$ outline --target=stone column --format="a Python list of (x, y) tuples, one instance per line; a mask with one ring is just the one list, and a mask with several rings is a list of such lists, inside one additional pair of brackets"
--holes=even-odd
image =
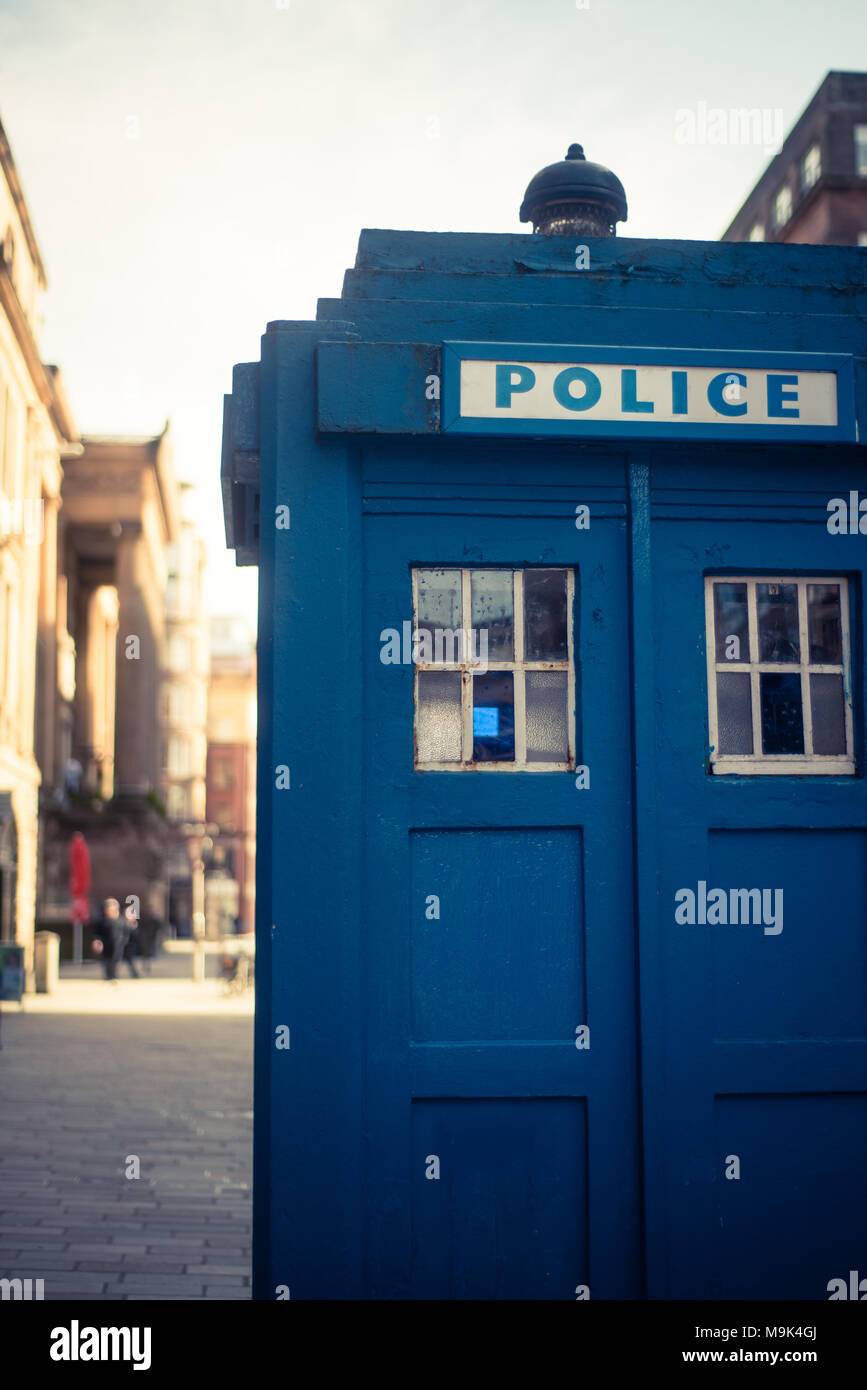
[(37, 678), (36, 757), (41, 773), (43, 786), (50, 790), (54, 788), (56, 780), (57, 700), (57, 601), (58, 521), (59, 497), (43, 497), (43, 521), (44, 531), (40, 557), (40, 570), (38, 620), (38, 663)]
[(125, 524), (116, 551), (116, 579), (118, 599), (117, 659), (116, 664), (117, 698), (115, 753), (115, 795), (144, 795), (158, 786), (160, 755), (157, 713), (159, 652), (158, 647), (160, 594), (152, 572), (140, 525)]

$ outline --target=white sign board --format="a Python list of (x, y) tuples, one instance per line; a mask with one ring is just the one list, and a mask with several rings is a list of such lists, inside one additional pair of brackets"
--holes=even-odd
[(510, 354), (508, 345), (445, 344), (443, 429), (482, 433), (547, 433), (736, 438), (854, 438), (854, 413), (841, 396), (841, 377), (851, 377), (851, 359), (817, 359), (814, 355), (753, 353), (683, 352), (624, 349), (619, 361), (611, 348), (570, 354), (564, 349), (545, 348)]

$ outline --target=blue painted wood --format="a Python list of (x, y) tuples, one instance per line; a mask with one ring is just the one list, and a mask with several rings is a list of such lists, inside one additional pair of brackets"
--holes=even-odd
[[(627, 610), (625, 525), (620, 518), (600, 519), (586, 534), (575, 531), (574, 512), (568, 525), (518, 514), (479, 528), (473, 517), (368, 514), (365, 524), (366, 662), (366, 901), (376, 903), (368, 948), (369, 1288), (370, 1297), (452, 1296), (444, 1271), (459, 1269), (466, 1290), (522, 1289), (521, 1296), (571, 1298), (590, 1270), (595, 1297), (636, 1297), (641, 1291), (633, 936), (631, 922), (629, 742), (621, 737), (628, 683), (628, 640), (618, 616)], [(591, 768), (591, 790), (577, 790), (569, 773), (496, 775), (413, 772), (413, 670), (380, 662), (378, 634), (412, 616), (410, 566), (462, 563), (577, 566), (576, 626), (581, 634), (580, 759)], [(526, 1102), (532, 1097), (570, 1099), (587, 1107), (587, 1151), (573, 1177), (572, 1213), (593, 1206), (588, 1236), (573, 1223), (548, 1227), (546, 1188), (559, 1169), (539, 1178), (535, 1215), (519, 1230), (508, 1215), (521, 1195), (524, 1145), (532, 1141), (540, 1151), (557, 1143), (564, 1110), (540, 1107), (529, 1120)], [(455, 1145), (466, 1145), (478, 1115), (514, 1115), (517, 1166), (499, 1164), (482, 1192), (484, 1161), (467, 1147), (456, 1171)], [(426, 1134), (440, 1135), (450, 1167), (439, 1180), (424, 1178)], [(464, 1233), (490, 1221), (502, 1223), (496, 1262), (489, 1241), (465, 1248)], [(550, 1280), (539, 1277), (539, 1240), (549, 1246)], [(426, 895), (440, 896), (440, 921), (425, 919)], [(575, 1048), (575, 1028), (590, 1024), (590, 1050)], [(418, 1248), (431, 1228), (440, 1233), (437, 1253)], [(431, 1100), (443, 1103), (432, 1131), (425, 1107)], [(514, 1120), (508, 1119), (499, 1141), (508, 1147)], [(365, 472), (377, 467), (376, 455), (366, 453)], [(464, 1128), (458, 1103), (471, 1108)], [(511, 1111), (491, 1106), (508, 1099)]]
[[(664, 310), (677, 292), (702, 296), (712, 308), (724, 303), (729, 293), (737, 294), (745, 284), (752, 293), (756, 312), (761, 312), (764, 288), (782, 285), (802, 295), (805, 285), (825, 294), (829, 303), (848, 312), (859, 307), (857, 298), (867, 287), (867, 269), (852, 248), (806, 245), (761, 244), (625, 238), (583, 238), (590, 251), (590, 263), (618, 287), (611, 302), (624, 303), (648, 281), (657, 285), (656, 305)], [(573, 238), (523, 234), (443, 233), (365, 229), (360, 235), (355, 273), (369, 270), (420, 271), (427, 275), (441, 273), (464, 281), (474, 274), (486, 277), (495, 285), (508, 276), (524, 287), (525, 300), (531, 302), (536, 278), (564, 275), (587, 282), (594, 272), (576, 271)], [(412, 298), (426, 298), (416, 291)]]
[[(545, 341), (561, 343), (578, 340), (614, 346), (647, 344), (700, 350), (712, 344), (724, 349), (743, 347), (760, 351), (835, 352), (865, 357), (865, 317), (827, 307), (824, 313), (800, 314), (795, 311), (761, 313), (690, 305), (665, 311), (670, 317), (660, 320), (661, 307), (635, 306), (614, 299), (606, 305), (522, 302), (516, 303), (486, 303), (459, 298), (463, 286), (456, 286), (456, 297), (446, 304), (426, 299), (319, 301), (319, 314), (323, 322), (351, 314), (360, 338), (372, 341), (387, 339), (407, 341), (415, 334), (430, 342), (433, 322), (441, 322), (443, 341), (459, 332), (469, 340), (531, 342), (543, 332)], [(865, 387), (856, 362), (856, 402), (863, 402)]]
[[(867, 488), (863, 446), (491, 438), (417, 434), (407, 400), (417, 355), (445, 342), (594, 343), (620, 348), (851, 354), (859, 412), (866, 406), (863, 252), (838, 248), (621, 241), (593, 244), (597, 279), (569, 270), (569, 239), (364, 232), (344, 299), (320, 302), (319, 322), (270, 325), (263, 342), (259, 431), (248, 432), (261, 474), (255, 1296), (306, 1298), (570, 1298), (587, 1282), (593, 1298), (826, 1297), (827, 1281), (863, 1266), (867, 1213), (862, 1181), (867, 1087), (863, 599), (867, 537), (828, 534), (826, 500)], [(576, 569), (578, 756), (591, 767), (591, 791), (578, 791), (570, 774), (416, 773), (412, 762), (413, 668), (380, 662), (380, 632), (410, 619), (412, 566), (565, 565)], [(703, 577), (722, 573), (846, 573), (852, 584), (858, 777), (718, 777), (709, 775)], [(677, 924), (675, 891), (699, 883), (784, 889), (784, 931)], [(315, 355), (324, 366), (318, 409), (342, 434), (317, 433)], [(575, 1049), (570, 1018), (591, 1024), (591, 1050)], [(363, 375), (374, 359), (389, 364), (371, 392)], [(428, 921), (420, 898), (440, 895), (441, 921)], [(590, 503), (591, 530), (575, 530), (574, 506)], [(275, 530), (274, 508), (291, 506), (291, 531)], [(276, 1049), (274, 1028), (291, 1028), (291, 1048)], [(276, 788), (277, 766), (290, 767), (291, 789)], [(732, 1155), (741, 1161), (740, 1179), (724, 1177)]]
[[(698, 306), (756, 314), (757, 288), (760, 284), (762, 312), (791, 312), (791, 262), (780, 279), (744, 274), (743, 278), (723, 280), (709, 272), (706, 279), (697, 279), (698, 266), (679, 274), (670, 267), (630, 271), (627, 257), (614, 264), (598, 259), (591, 269), (577, 271), (571, 261), (555, 271), (533, 274), (474, 272), (450, 273), (430, 267), (423, 270), (377, 269), (348, 272), (344, 280), (343, 297), (337, 303), (410, 299), (442, 302), (531, 303), (549, 308), (557, 304), (615, 307), (620, 302), (636, 307), (658, 308), (662, 284), (672, 310)], [(841, 295), (848, 307), (863, 316), (867, 311), (867, 287), (863, 279), (835, 281), (836, 296), (830, 285), (814, 279), (814, 265), (802, 285), (801, 295), (805, 311), (837, 312)], [(839, 269), (839, 260), (832, 256), (829, 270)]]
[[(857, 1264), (856, 1252), (867, 1241), (867, 1210), (863, 1182), (863, 1105), (867, 1087), (867, 981), (862, 893), (867, 815), (864, 778), (708, 777), (694, 735), (707, 716), (702, 573), (720, 568), (745, 573), (848, 573), (863, 594), (865, 556), (829, 534), (821, 522), (751, 522), (747, 507), (742, 521), (714, 516), (654, 522), (654, 575), (667, 600), (654, 621), (657, 771), (657, 930), (661, 946), (667, 1087), (651, 1100), (647, 1126), (668, 1155), (664, 1209), (671, 1221), (663, 1297), (823, 1297), (827, 1281)], [(713, 886), (783, 888), (785, 925), (778, 936), (766, 936), (761, 927), (677, 925), (674, 892), (702, 880)], [(853, 630), (860, 706), (865, 676), (860, 603), (856, 601)], [(793, 1126), (801, 1130), (799, 1164), (787, 1149)], [(742, 1163), (739, 1180), (724, 1177), (730, 1154)], [(710, 489), (725, 476), (719, 460), (706, 478)], [(694, 489), (698, 467), (683, 470), (684, 480)]]
[[(259, 755), (259, 874), (257, 880), (257, 950), (264, 948), (265, 972), (257, 992), (256, 1122), (258, 1139), (257, 1160), (256, 1297), (273, 1298), (288, 1287), (291, 1298), (361, 1298), (362, 1089), (360, 868), (361, 772), (357, 755), (358, 726), (346, 714), (360, 704), (361, 566), (359, 477), (349, 450), (341, 441), (315, 443), (312, 431), (316, 327), (307, 323), (274, 323), (263, 339), (262, 401), (263, 569), (270, 571), (262, 602), (271, 610), (265, 621), (260, 716), (267, 734)], [(290, 530), (275, 529), (275, 506), (290, 505)], [(289, 1048), (277, 1049), (277, 1028), (289, 1028)], [(331, 699), (323, 699), (323, 658), (326, 654)], [(278, 770), (287, 768), (290, 786), (278, 789)]]
[(319, 344), (317, 352), (317, 424), (320, 431), (353, 433), (392, 432), (407, 435), (435, 432), (439, 429), (439, 393), (440, 351), (438, 345), (381, 343), (325, 342)]

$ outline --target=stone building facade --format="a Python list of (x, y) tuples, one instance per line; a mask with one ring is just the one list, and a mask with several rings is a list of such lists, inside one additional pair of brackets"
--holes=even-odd
[(90, 847), (93, 869), (92, 897), (96, 905), (107, 896), (137, 898), (142, 919), (164, 920), (167, 908), (165, 863), (170, 839), (160, 796), (161, 779), (159, 701), (166, 622), (167, 552), (178, 536), (180, 494), (174, 471), (168, 426), (160, 435), (146, 438), (83, 437), (80, 454), (66, 460), (62, 488), (59, 589), (75, 651), (74, 695), (70, 706), (58, 686), (53, 710), (46, 707), (43, 718), (54, 727), (55, 759), (43, 768), (40, 921), (64, 931), (69, 905), (67, 848), (74, 830), (82, 830)]
[(78, 437), (57, 369), (43, 363), (40, 356), (41, 304), (48, 280), (6, 134), (0, 124), (0, 939), (16, 940), (25, 946), (25, 971), (31, 976), (38, 854), (38, 806), (44, 681), (37, 683), (37, 672), (69, 675), (69, 636), (56, 603), (57, 525), (64, 455)]

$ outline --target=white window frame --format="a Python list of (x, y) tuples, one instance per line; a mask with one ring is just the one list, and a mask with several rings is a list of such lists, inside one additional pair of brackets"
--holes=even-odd
[[(415, 771), (480, 772), (552, 772), (573, 771), (575, 767), (575, 693), (574, 622), (575, 570), (565, 565), (549, 565), (516, 567), (496, 564), (481, 564), (465, 568), (440, 563), (412, 567), (413, 633), (417, 628), (417, 616), (419, 612), (418, 573), (427, 570), (461, 570), (461, 627), (466, 634), (471, 631), (471, 574), (496, 570), (505, 571), (513, 575), (513, 658), (509, 660), (487, 660), (487, 671), (513, 672), (515, 739), (515, 761), (474, 761), (472, 757), (473, 743), (473, 666), (471, 662), (417, 662), (414, 678), (414, 748), (418, 738), (418, 677), (420, 672), (459, 672), (461, 676), (462, 748), (460, 762), (414, 762)], [(553, 570), (564, 571), (566, 575), (567, 657), (560, 661), (529, 661), (524, 659), (524, 609), (523, 576), (529, 570), (533, 572)], [(567, 762), (526, 761), (526, 705), (523, 673), (528, 671), (561, 671), (567, 673)]]
[[(767, 775), (855, 775), (854, 731), (851, 667), (851, 633), (848, 577), (841, 574), (813, 576), (787, 575), (710, 575), (705, 577), (705, 600), (708, 694), (710, 765), (714, 774)], [(720, 672), (746, 672), (750, 674), (753, 749), (762, 749), (761, 727), (760, 673), (800, 673), (805, 752), (799, 755), (754, 753), (750, 755), (721, 755), (716, 752), (718, 736), (717, 686), (716, 675)], [(759, 661), (756, 588), (758, 584), (797, 584), (798, 590), (799, 637), (800, 662), (775, 663)], [(811, 674), (841, 674), (843, 679), (846, 755), (814, 754), (813, 749), (812, 705), (809, 680)], [(840, 593), (842, 664), (816, 664), (809, 661), (808, 621), (806, 600), (808, 584), (839, 585)], [(713, 585), (718, 584), (746, 584), (750, 642), (749, 661), (717, 660)]]
[(765, 231), (765, 227), (764, 223), (760, 221), (756, 221), (751, 226), (748, 238), (750, 242), (764, 242), (766, 238)]
[[(854, 126), (853, 135), (854, 145), (855, 175), (861, 177), (867, 177), (867, 125), (859, 123)], [(863, 157), (864, 163), (860, 162)]]

